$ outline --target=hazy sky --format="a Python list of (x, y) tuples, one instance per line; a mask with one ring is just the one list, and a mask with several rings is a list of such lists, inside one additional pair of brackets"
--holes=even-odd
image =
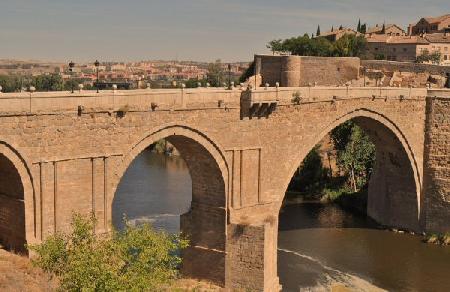
[(422, 16), (436, 16), (450, 12), (450, 0), (269, 0), (9, 0), (0, 0), (0, 58), (19, 58), (63, 61), (72, 60), (78, 62), (96, 60), (187, 59), (208, 61), (220, 58), (225, 61), (251, 60), (254, 53), (264, 53), (266, 43), (275, 38), (282, 38), (315, 32), (319, 23), (322, 31), (330, 30), (331, 25), (356, 26), (358, 18), (370, 25), (377, 23), (397, 23), (404, 26), (417, 20)]

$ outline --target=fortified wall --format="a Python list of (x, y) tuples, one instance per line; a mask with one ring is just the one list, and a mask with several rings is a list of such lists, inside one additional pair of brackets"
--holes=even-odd
[(281, 87), (301, 87), (315, 84), (319, 86), (330, 86), (343, 85), (350, 80), (354, 80), (359, 78), (360, 58), (342, 58), (340, 57), (332, 58), (301, 56), (283, 56), (255, 55), (255, 73), (262, 76), (262, 84), (268, 84), (272, 87), (278, 82)]
[(428, 64), (371, 60), (362, 60), (352, 57), (331, 57), (289, 56), (255, 55), (255, 75), (259, 77), (255, 80), (258, 86), (267, 84), (274, 87), (277, 82), (282, 87), (300, 87), (316, 85), (319, 86), (341, 86), (346, 85), (362, 87), (367, 86), (398, 87), (424, 87), (441, 88), (450, 87), (450, 66), (443, 66)]

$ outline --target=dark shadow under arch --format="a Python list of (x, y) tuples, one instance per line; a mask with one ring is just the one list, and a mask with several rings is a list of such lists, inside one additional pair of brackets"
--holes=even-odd
[(19, 173), (11, 160), (10, 160), (4, 155), (0, 153), (0, 242), (5, 248), (22, 253), (26, 253), (25, 244), (27, 243), (26, 239), (25, 216), (25, 202), (24, 187)]

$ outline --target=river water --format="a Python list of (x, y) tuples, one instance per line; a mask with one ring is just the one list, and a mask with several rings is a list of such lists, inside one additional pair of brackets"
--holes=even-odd
[[(420, 237), (378, 229), (376, 224), (367, 218), (349, 213), (334, 205), (324, 205), (317, 202), (284, 206), (280, 214), (278, 265), (278, 271), (283, 291), (329, 291), (335, 287), (338, 292), (344, 286), (354, 291), (450, 291), (450, 248), (422, 243)], [(113, 224), (121, 229), (123, 213), (133, 223), (150, 222), (156, 227), (172, 232), (179, 231), (179, 215), (189, 210), (191, 196), (191, 181), (187, 167), (182, 159), (176, 156), (168, 157), (145, 150), (138, 156), (127, 171), (118, 188), (113, 205)]]

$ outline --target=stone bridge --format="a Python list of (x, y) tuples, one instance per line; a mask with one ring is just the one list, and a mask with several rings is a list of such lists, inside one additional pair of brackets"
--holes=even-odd
[(18, 249), (25, 243), (36, 243), (55, 231), (66, 231), (69, 225), (72, 211), (86, 213), (93, 212), (98, 220), (96, 231), (102, 233), (110, 229), (115, 191), (126, 169), (140, 152), (156, 141), (165, 138), (177, 148), (186, 162), (192, 179), (192, 201), (190, 211), (181, 217), (181, 230), (191, 238), (191, 246), (184, 254), (183, 270), (187, 275), (215, 282), (230, 289), (239, 288), (261, 291), (275, 291), (280, 288), (277, 273), (277, 246), (278, 216), (288, 183), (307, 153), (331, 130), (351, 118), (368, 133), (376, 146), (376, 166), (370, 182), (368, 213), (379, 222), (388, 226), (416, 231), (450, 232), (450, 91), (408, 88), (352, 87), (301, 87), (296, 88), (261, 88), (250, 90), (198, 89), (149, 90), (68, 93), (64, 92), (0, 94), (0, 238), (6, 246)]

